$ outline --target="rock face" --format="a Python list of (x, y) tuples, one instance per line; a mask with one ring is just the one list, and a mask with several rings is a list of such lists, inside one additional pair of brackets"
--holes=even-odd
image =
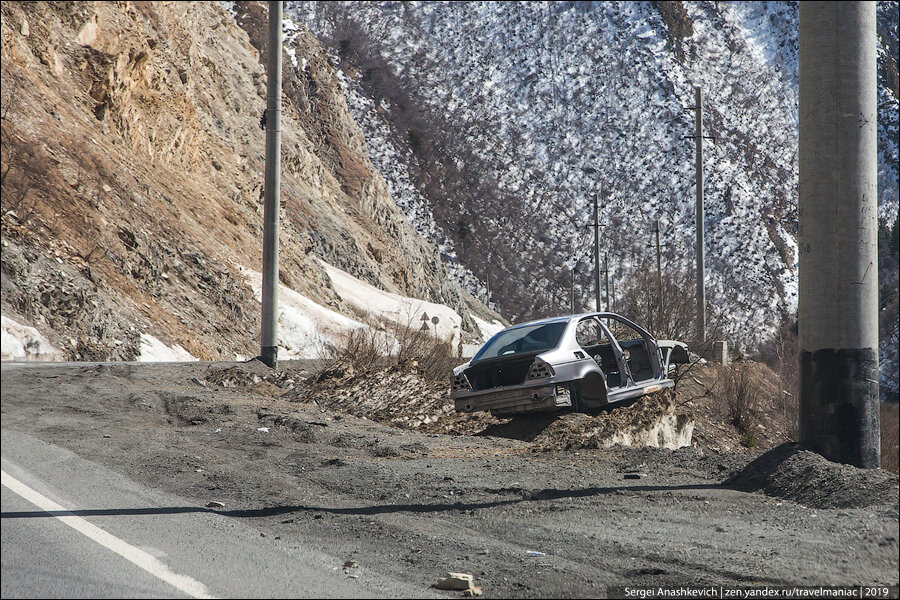
[[(39, 328), (72, 358), (135, 358), (140, 340), (134, 329), (148, 331), (172, 345), (179, 344), (198, 358), (215, 359), (254, 354), (258, 328), (258, 303), (238, 268), (259, 268), (261, 258), (264, 139), (258, 123), (265, 104), (264, 44), (257, 42), (268, 17), (256, 2), (238, 6), (241, 24), (217, 3), (2, 3), (2, 153), (3, 313)], [(449, 282), (436, 251), (409, 226), (368, 157), (365, 140), (347, 110), (336, 75), (314, 35), (297, 28), (293, 54), (286, 54), (282, 155), (281, 282), (321, 304), (348, 313), (316, 256), (384, 290), (449, 305), (463, 313), (477, 304)]]

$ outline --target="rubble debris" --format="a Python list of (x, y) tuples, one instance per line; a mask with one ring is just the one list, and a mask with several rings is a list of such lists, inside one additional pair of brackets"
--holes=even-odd
[(448, 572), (446, 577), (440, 578), (432, 587), (443, 590), (462, 591), (475, 590), (473, 574), (463, 573)]
[(538, 451), (573, 450), (584, 448), (606, 448), (617, 444), (631, 447), (646, 446), (680, 448), (691, 444), (694, 422), (690, 409), (676, 403), (674, 393), (669, 391), (642, 398), (628, 406), (619, 406), (595, 415), (576, 413), (498, 418), (485, 413), (467, 414), (455, 413), (446, 381), (432, 381), (412, 362), (360, 372), (338, 365), (310, 378), (296, 389), (285, 394), (290, 400), (313, 402), (324, 408), (341, 411), (397, 427), (428, 433), (459, 435), (495, 435), (534, 442)]
[(206, 504), (207, 509), (208, 508), (224, 508), (225, 506), (226, 505), (222, 502), (218, 501), (211, 501)]
[(829, 461), (820, 455), (804, 449), (797, 443), (785, 443), (759, 456), (740, 471), (725, 481), (725, 485), (742, 491), (760, 492), (773, 497), (793, 501), (811, 508), (825, 509), (832, 508), (862, 508), (883, 503), (898, 505), (897, 475), (880, 469), (863, 469)]
[(577, 450), (583, 448), (606, 448), (618, 445), (629, 447), (659, 447), (675, 449), (691, 445), (694, 422), (691, 412), (684, 407), (676, 404), (674, 393), (667, 391), (659, 394), (644, 397), (629, 406), (622, 406), (587, 417), (583, 415), (564, 415), (547, 426), (534, 440), (541, 451), (565, 450)]

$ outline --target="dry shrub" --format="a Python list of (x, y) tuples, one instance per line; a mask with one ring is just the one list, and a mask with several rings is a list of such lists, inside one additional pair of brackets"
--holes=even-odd
[(757, 412), (764, 399), (765, 394), (746, 366), (736, 365), (725, 370), (722, 376), (713, 388), (713, 395), (723, 416), (741, 433), (747, 435), (755, 424)]
[(881, 460), (882, 468), (893, 473), (898, 474), (898, 446), (900, 446), (900, 422), (898, 422), (898, 416), (900, 416), (900, 407), (897, 403), (883, 402), (880, 406), (881, 451)]
[(621, 296), (617, 301), (615, 311), (647, 329), (658, 339), (680, 340), (687, 343), (691, 351), (701, 356), (710, 356), (714, 341), (726, 339), (723, 329), (725, 314), (711, 301), (707, 303), (707, 319), (705, 336), (699, 335), (698, 329), (695, 291), (697, 286), (689, 273), (667, 267), (662, 273), (658, 272), (654, 261), (644, 260), (624, 282)]
[(799, 416), (799, 341), (796, 318), (788, 316), (783, 321), (781, 325), (774, 335), (760, 350), (760, 359), (768, 365), (778, 376), (781, 384), (780, 397), (781, 429), (784, 433), (785, 441), (794, 441), (798, 440)]
[(384, 332), (369, 326), (351, 330), (343, 336), (336, 357), (339, 361), (349, 364), (357, 371), (365, 371), (376, 367), (384, 363), (391, 353), (391, 340)]
[(414, 364), (426, 379), (434, 381), (446, 379), (448, 371), (459, 362), (459, 358), (454, 356), (451, 344), (433, 334), (430, 330), (412, 325), (414, 321), (411, 316), (401, 323), (392, 322), (381, 323), (371, 318), (364, 319), (366, 326), (349, 331), (341, 339), (337, 345), (325, 345), (319, 353), (323, 360), (318, 375), (339, 371), (344, 372), (348, 366), (355, 372), (364, 372), (380, 367), (407, 363)]
[(415, 361), (426, 378), (430, 380), (437, 380), (446, 378), (449, 370), (459, 362), (458, 358), (453, 355), (451, 344), (437, 337), (424, 329), (411, 327), (407, 325), (396, 324), (388, 329), (397, 340), (397, 350), (394, 358), (396, 363)]

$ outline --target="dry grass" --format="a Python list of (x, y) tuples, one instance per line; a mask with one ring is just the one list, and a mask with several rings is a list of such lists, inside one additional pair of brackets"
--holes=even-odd
[(336, 346), (330, 346), (320, 351), (323, 361), (320, 372), (332, 372), (339, 366), (341, 371), (348, 367), (357, 373), (371, 370), (375, 368), (406, 363), (415, 363), (422, 375), (429, 381), (442, 381), (446, 379), (451, 368), (461, 361), (453, 354), (451, 344), (435, 336), (429, 331), (414, 327), (407, 323), (381, 323), (369, 318), (364, 327), (353, 330), (344, 335)]

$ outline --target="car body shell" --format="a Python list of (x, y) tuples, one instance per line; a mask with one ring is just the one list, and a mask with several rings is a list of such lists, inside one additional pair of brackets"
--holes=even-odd
[[(675, 384), (669, 375), (675, 365), (689, 361), (686, 344), (675, 341), (659, 342), (646, 330), (624, 317), (613, 313), (598, 312), (564, 316), (521, 324), (503, 330), (492, 337), (472, 360), (453, 369), (451, 376), (451, 393), (457, 412), (489, 411), (498, 415), (566, 410), (588, 411), (671, 387)], [(536, 352), (525, 352), (487, 358), (480, 358), (485, 349), (501, 335), (512, 330), (558, 323), (563, 329), (558, 341), (552, 348)], [(605, 343), (581, 345), (578, 332), (584, 326), (597, 328)], [(617, 339), (613, 329), (636, 333), (634, 339)]]

